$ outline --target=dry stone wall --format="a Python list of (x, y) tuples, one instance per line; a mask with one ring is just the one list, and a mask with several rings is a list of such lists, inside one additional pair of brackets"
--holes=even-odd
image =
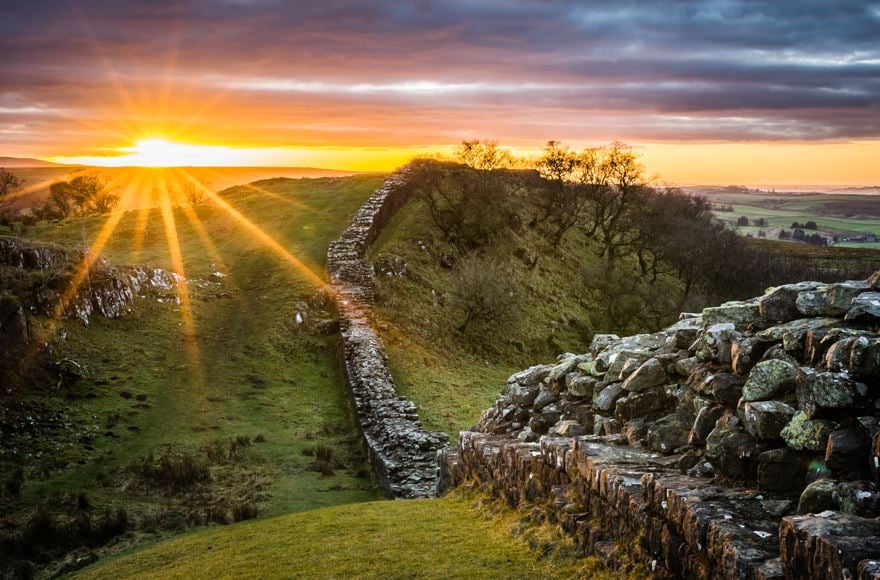
[(445, 434), (426, 431), (420, 422), (415, 404), (397, 394), (387, 363), (385, 347), (374, 327), (371, 315), (374, 302), (374, 284), (372, 267), (364, 258), (365, 251), (381, 232), (395, 212), (406, 203), (411, 193), (407, 180), (408, 168), (404, 167), (387, 178), (383, 184), (364, 204), (339, 239), (331, 243), (328, 255), (328, 271), (339, 309), (343, 352), (343, 363), (353, 408), (373, 466), (381, 487), (390, 498), (434, 497), (437, 488), (436, 459), (438, 451), (448, 442)]
[(439, 490), (473, 482), (515, 506), (531, 506), (533, 517), (557, 522), (577, 539), (583, 550), (613, 566), (619, 563), (619, 546), (630, 545), (630, 554), (661, 576), (692, 578), (880, 578), (880, 271), (867, 280), (830, 284), (810, 282), (781, 286), (760, 297), (683, 315), (678, 323), (657, 333), (621, 338), (614, 335), (596, 335), (588, 353), (563, 355), (553, 364), (534, 366), (511, 376), (494, 406), (485, 412), (475, 430), (461, 434), (458, 446), (441, 451)]

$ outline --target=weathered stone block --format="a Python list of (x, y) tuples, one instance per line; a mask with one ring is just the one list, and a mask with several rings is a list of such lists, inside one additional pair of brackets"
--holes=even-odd
[(651, 358), (639, 366), (623, 383), (623, 389), (632, 393), (641, 392), (664, 384), (667, 380), (667, 375), (661, 363), (655, 358)]
[(795, 387), (797, 375), (797, 367), (785, 361), (772, 359), (758, 363), (752, 370), (743, 388), (742, 396), (743, 400), (749, 402), (754, 401), (767, 400)]
[(805, 486), (804, 478), (806, 470), (799, 455), (788, 448), (781, 448), (762, 452), (758, 457), (757, 480), (759, 489), (763, 490), (784, 492), (799, 491)]
[(864, 404), (868, 390), (865, 384), (852, 380), (848, 374), (816, 371), (807, 367), (801, 367), (797, 374), (797, 396), (800, 407), (811, 417), (820, 409), (834, 409), (860, 407)]
[(796, 413), (795, 409), (779, 401), (744, 402), (742, 413), (740, 417), (747, 432), (758, 439), (775, 439), (779, 437), (782, 430)]
[(805, 412), (799, 411), (794, 416), (787, 426), (782, 430), (781, 435), (789, 447), (796, 450), (823, 451), (826, 447), (828, 438), (835, 427), (833, 422), (825, 420), (811, 420)]
[(866, 459), (868, 455), (869, 444), (862, 434), (854, 429), (842, 429), (831, 432), (826, 446), (825, 457), (825, 464), (827, 468), (836, 471), (848, 471), (863, 472), (868, 466)]

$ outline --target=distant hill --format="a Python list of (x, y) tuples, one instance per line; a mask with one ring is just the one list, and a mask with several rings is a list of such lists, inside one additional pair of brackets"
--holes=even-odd
[(8, 168), (15, 167), (68, 167), (66, 165), (55, 163), (33, 158), (6, 157), (0, 156), (0, 167), (4, 167)]

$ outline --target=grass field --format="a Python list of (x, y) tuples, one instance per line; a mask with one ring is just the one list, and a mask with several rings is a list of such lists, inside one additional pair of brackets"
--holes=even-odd
[[(32, 440), (4, 440), (4, 473), (9, 473), (21, 451), (29, 454), (21, 499), (1, 500), (5, 518), (25, 518), (32, 508), (59, 494), (85, 492), (94, 510), (124, 506), (134, 520), (166, 503), (154, 494), (126, 493), (119, 488), (119, 474), (131, 461), (170, 446), (190, 449), (239, 436), (265, 440), (244, 450), (249, 471), (239, 476), (256, 478), (267, 491), (261, 513), (271, 515), (379, 498), (362, 458), (331, 476), (323, 476), (309, 469), (313, 459), (303, 453), (321, 441), (335, 447), (341, 457), (356, 438), (338, 359), (338, 338), (295, 331), (293, 303), (315, 292), (314, 283), (219, 207), (209, 202), (189, 210), (176, 208), (173, 215), (187, 278), (206, 281), (216, 271), (223, 273), (220, 293), (194, 289), (192, 302), (195, 342), (186, 340), (182, 307), (169, 301), (139, 300), (132, 316), (114, 321), (95, 316), (88, 328), (70, 320), (59, 324), (69, 333), (62, 352), (87, 367), (89, 374), (71, 393), (33, 392), (20, 398), (64, 415), (63, 427)], [(358, 207), (382, 181), (378, 176), (274, 181), (258, 184), (264, 191), (241, 186), (224, 192), (221, 197), (322, 277), (327, 245), (347, 224)], [(115, 264), (140, 263), (169, 268), (174, 264), (160, 210), (156, 209), (125, 213), (103, 254)], [(71, 219), (57, 224), (42, 222), (27, 232), (27, 238), (78, 246), (84, 237), (90, 246), (106, 217)], [(232, 494), (243, 484), (236, 480), (228, 483)]]
[[(510, 534), (519, 528), (515, 515), (494, 505), (477, 506), (473, 499), (459, 495), (438, 500), (417, 500), (365, 503), (324, 509), (238, 525), (228, 528), (189, 534), (84, 570), (76, 578), (183, 578), (206, 577), (289, 578), (557, 578), (589, 577), (597, 579), (623, 577), (600, 569), (594, 559), (567, 557), (551, 533), (545, 530), (532, 531), (513, 541)], [(540, 550), (530, 550), (527, 541), (531, 541)]]
[[(733, 212), (717, 211), (715, 216), (735, 226), (738, 217), (745, 216), (752, 222), (763, 217), (767, 223), (767, 227), (741, 226), (737, 229), (741, 234), (757, 236), (759, 230), (763, 230), (769, 238), (777, 238), (781, 229), (791, 231), (791, 225), (796, 222), (802, 224), (808, 221), (815, 221), (818, 227), (817, 232), (827, 238), (857, 236), (868, 234), (880, 235), (880, 196), (839, 193), (793, 193), (753, 192), (747, 193), (720, 188), (706, 188), (695, 187), (684, 189), (690, 193), (705, 195), (712, 203), (732, 206)], [(875, 248), (880, 247), (876, 242), (863, 243), (843, 243), (843, 247), (860, 247)]]
[[(67, 166), (60, 165), (49, 167), (12, 167), (8, 169), (25, 182), (22, 189), (10, 195), (9, 207), (14, 210), (34, 207), (42, 204), (48, 199), (50, 186), (54, 181), (69, 180), (81, 174), (98, 174), (118, 193), (123, 190), (134, 174), (144, 171), (142, 169), (122, 168), (106, 168)], [(185, 172), (214, 191), (219, 191), (233, 186), (278, 177), (299, 178), (339, 177), (353, 174), (353, 172), (306, 168), (235, 167), (193, 167), (175, 170), (179, 172)], [(127, 209), (133, 209), (151, 205), (147, 191), (143, 196), (134, 196)]]

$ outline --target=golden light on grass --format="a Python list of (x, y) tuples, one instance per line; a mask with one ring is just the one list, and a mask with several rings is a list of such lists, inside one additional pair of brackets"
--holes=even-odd
[(159, 206), (162, 216), (169, 255), (173, 269), (180, 277), (175, 287), (180, 304), (181, 320), (183, 327), (183, 337), (186, 347), (192, 375), (200, 392), (204, 385), (201, 364), (201, 357), (198, 344), (194, 316), (180, 241), (173, 209), (169, 192), (169, 186), (163, 174), (159, 186)]

